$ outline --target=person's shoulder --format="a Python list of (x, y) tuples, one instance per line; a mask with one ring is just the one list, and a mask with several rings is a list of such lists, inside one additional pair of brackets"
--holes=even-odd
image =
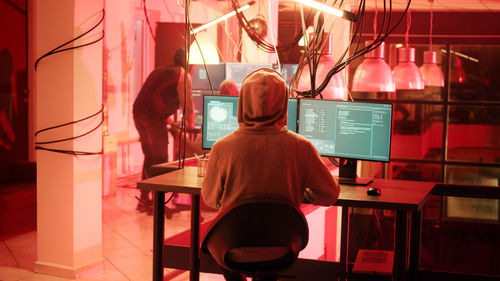
[(231, 144), (238, 141), (238, 135), (234, 132), (232, 132), (224, 136), (219, 139), (214, 143), (213, 148), (219, 147), (223, 147)]
[(286, 131), (287, 136), (294, 139), (298, 142), (300, 143), (309, 144), (311, 143), (308, 139), (301, 135), (289, 130)]
[(314, 146), (310, 140), (305, 137), (294, 132), (288, 130), (287, 135), (287, 137), (291, 139), (296, 147), (301, 151), (305, 153), (308, 153), (314, 149)]

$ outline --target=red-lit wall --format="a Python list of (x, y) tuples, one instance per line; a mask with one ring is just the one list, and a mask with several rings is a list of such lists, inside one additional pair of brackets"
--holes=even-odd
[(0, 108), (0, 161), (27, 160), (27, 118), (26, 73), (26, 4), (24, 0), (14, 0), (12, 1), (0, 1)]

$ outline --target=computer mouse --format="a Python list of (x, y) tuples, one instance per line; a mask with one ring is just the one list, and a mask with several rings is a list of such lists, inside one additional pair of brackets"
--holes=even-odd
[(372, 187), (368, 187), (367, 189), (367, 193), (368, 195), (377, 196), (381, 194), (381, 192), (380, 188)]

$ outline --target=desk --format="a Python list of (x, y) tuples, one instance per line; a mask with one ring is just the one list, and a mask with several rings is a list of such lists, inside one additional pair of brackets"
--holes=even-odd
[[(430, 182), (422, 182), (375, 179), (369, 186), (375, 186), (381, 188), (382, 192), (380, 196), (367, 196), (366, 186), (341, 185), (341, 192), (335, 205), (342, 207), (341, 249), (340, 262), (340, 273), (342, 278), (346, 277), (347, 265), (347, 243), (349, 218), (348, 213), (349, 207), (389, 209), (396, 211), (395, 247), (395, 258), (393, 274), (395, 280), (405, 280), (408, 256), (408, 216), (411, 216), (410, 255), (409, 259), (410, 279), (415, 275), (418, 269), (420, 237), (420, 223), (421, 209), (428, 199), (435, 184)], [(154, 195), (154, 225), (153, 248), (153, 280), (158, 281), (163, 279), (164, 208), (165, 192), (175, 192), (188, 194), (192, 195), (191, 214), (190, 271), (190, 281), (199, 281), (199, 242), (200, 198), (202, 177), (197, 177), (197, 167), (185, 167), (185, 168), (144, 180), (138, 183), (138, 188), (153, 191)]]
[[(405, 280), (409, 277), (410, 280), (414, 280), (419, 269), (420, 249), (421, 209), (431, 195), (435, 183), (429, 182), (377, 179), (374, 179), (368, 186), (373, 186), (381, 189), (381, 196), (369, 196), (366, 192), (367, 186), (341, 185), (341, 191), (338, 199), (335, 205), (342, 207), (341, 245), (340, 256), (340, 268), (341, 280), (343, 280), (347, 271), (348, 263), (347, 251), (349, 223), (349, 207), (384, 209), (396, 210), (395, 223), (395, 236), (393, 276), (393, 280)], [(411, 216), (411, 224), (408, 228), (408, 217)], [(408, 265), (409, 272), (407, 277), (405, 273)], [(410, 229), (410, 239), (408, 239), (408, 229)], [(408, 259), (408, 243), (410, 255)]]

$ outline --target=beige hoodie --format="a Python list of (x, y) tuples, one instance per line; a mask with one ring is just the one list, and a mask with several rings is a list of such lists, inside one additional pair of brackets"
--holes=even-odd
[(338, 197), (339, 191), (339, 186), (327, 169), (313, 145), (305, 138), (286, 129), (287, 111), (287, 88), (284, 78), (276, 71), (266, 68), (262, 68), (250, 73), (242, 83), (238, 107), (238, 115), (239, 129), (218, 140), (212, 147), (205, 177), (202, 186), (202, 197), (206, 204), (211, 207), (224, 209), (242, 200), (251, 199), (268, 199), (285, 200), (298, 207), (303, 201), (305, 196), (313, 203), (323, 205), (332, 205)]

